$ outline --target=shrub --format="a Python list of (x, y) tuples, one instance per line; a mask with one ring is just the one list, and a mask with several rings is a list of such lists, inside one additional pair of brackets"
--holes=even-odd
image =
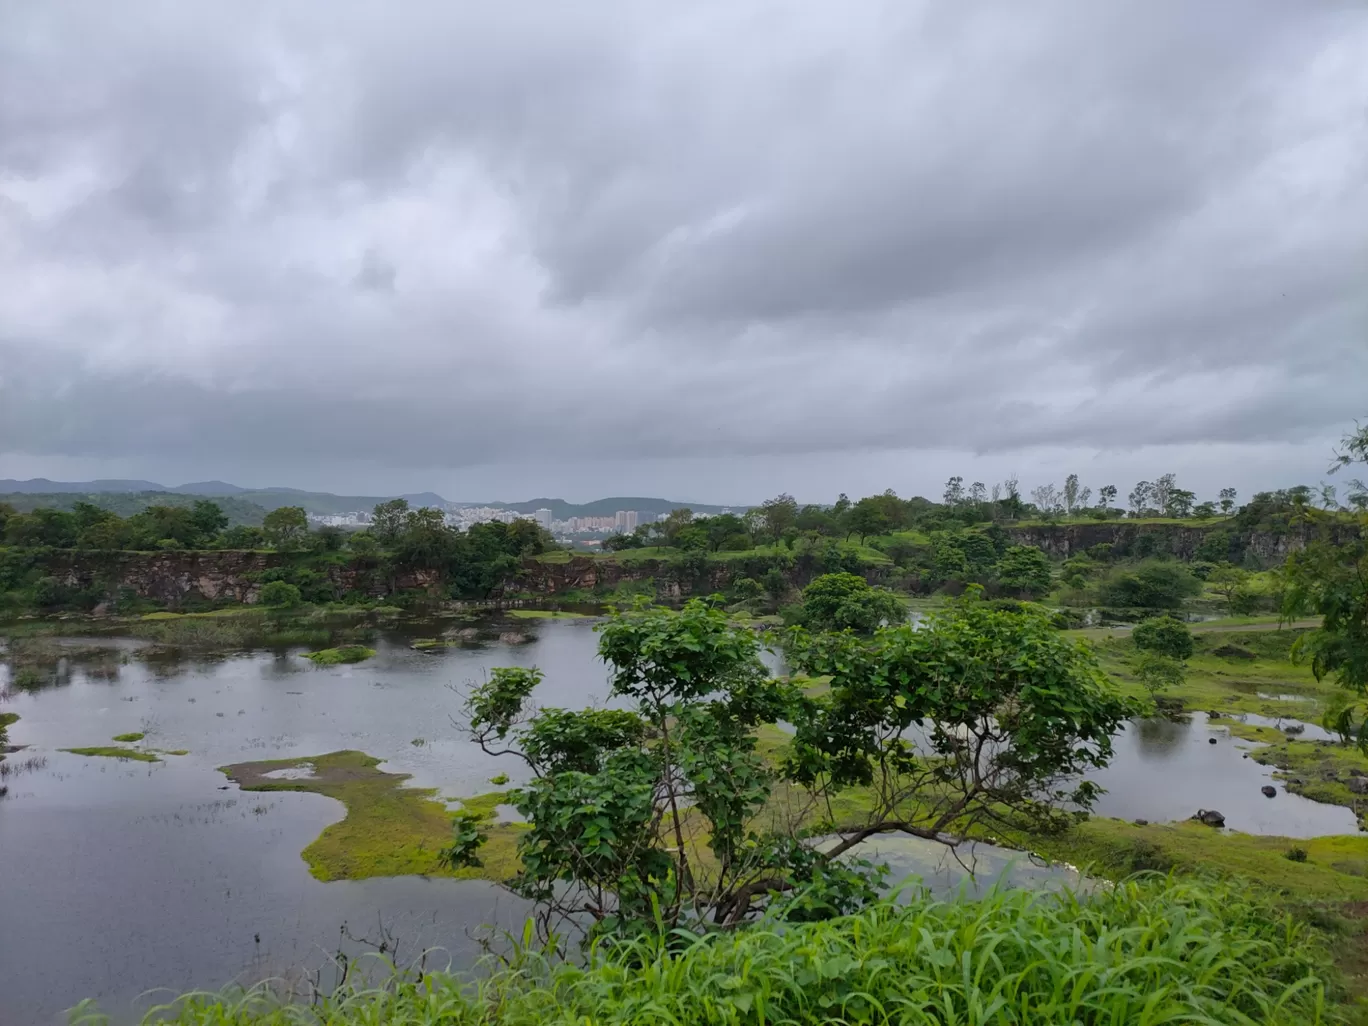
[(1098, 592), (1103, 606), (1160, 609), (1175, 609), (1180, 607), (1185, 599), (1197, 595), (1201, 590), (1201, 582), (1178, 563), (1167, 560), (1147, 560), (1132, 568), (1115, 570), (1104, 579)]
[(1190, 657), (1194, 650), (1194, 641), (1192, 633), (1186, 624), (1172, 617), (1161, 617), (1146, 620), (1135, 627), (1132, 636), (1137, 648), (1179, 660), (1184, 660)]
[(473, 981), (437, 972), (371, 989), (359, 978), (307, 1007), (281, 1005), (267, 985), (250, 992), (189, 995), (159, 1014), (178, 1026), (328, 1024), (482, 1023), (486, 1026), (533, 1026), (726, 1023), (738, 1024), (899, 1023), (920, 1026), (948, 1023), (1204, 1023), (1210, 1026), (1314, 1026), (1337, 1020), (1326, 1006), (1328, 951), (1317, 931), (1234, 886), (1204, 885), (1138, 878), (1089, 896), (998, 889), (981, 900), (936, 901), (918, 894), (905, 907), (887, 901), (839, 920), (694, 937), (684, 932), (595, 948), (581, 965), (554, 961), (533, 950), (515, 952), (508, 967)]
[(368, 647), (360, 645), (349, 645), (306, 653), (306, 657), (318, 665), (335, 665), (361, 662), (374, 656), (376, 651)]
[(259, 596), (259, 603), (264, 606), (275, 608), (292, 608), (298, 606), (301, 602), (301, 593), (298, 587), (280, 580), (268, 581), (262, 586)]

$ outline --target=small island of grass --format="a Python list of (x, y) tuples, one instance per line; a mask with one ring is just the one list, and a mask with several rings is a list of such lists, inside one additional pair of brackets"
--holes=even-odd
[(156, 755), (138, 750), (113, 746), (94, 746), (62, 749), (59, 750), (71, 754), (92, 757), (105, 757), (146, 762), (157, 762), (161, 761)]
[[(417, 874), (500, 880), (510, 878), (517, 869), (516, 840), (520, 826), (494, 826), (496, 807), (507, 798), (500, 793), (460, 799), (463, 811), (472, 812), (489, 825), (490, 840), (482, 850), (483, 866), (452, 871), (439, 864), (439, 852), (451, 843), (452, 813), (433, 790), (405, 786), (409, 775), (386, 772), (377, 768), (381, 761), (360, 751), (344, 750), (319, 756), (245, 763), (221, 767), (221, 771), (245, 791), (289, 790), (321, 794), (341, 801), (347, 809), (344, 819), (329, 826), (301, 853), (314, 877), (323, 881)], [(282, 770), (308, 771), (306, 776), (271, 776)]]
[(376, 655), (376, 650), (362, 645), (348, 645), (305, 653), (305, 657), (319, 666), (358, 663), (364, 661)]
[(116, 735), (112, 737), (113, 741), (121, 743), (135, 743), (143, 740), (145, 736), (145, 732), (130, 732)]
[(506, 614), (511, 617), (521, 619), (587, 619), (592, 618), (589, 614), (571, 611), (536, 609), (508, 609)]

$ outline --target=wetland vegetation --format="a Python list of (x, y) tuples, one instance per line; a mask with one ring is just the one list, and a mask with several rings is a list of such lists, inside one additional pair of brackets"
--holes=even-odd
[[(449, 887), (496, 880), (528, 903), (544, 939), (580, 937), (588, 957), (568, 963), (538, 952), (530, 936), (505, 954), (537, 972), (495, 973), (478, 984), (401, 973), (378, 990), (349, 979), (310, 1011), (277, 1009), (269, 993), (190, 999), (165, 1012), (167, 1022), (243, 1022), (317, 1013), (319, 1021), (639, 1021), (721, 1007), (736, 1021), (871, 1016), (893, 1001), (909, 1021), (947, 1021), (1010, 993), (1015, 1008), (1081, 1021), (1328, 1022), (1355, 1015), (1368, 898), (1368, 834), (1286, 836), (1217, 829), (1188, 819), (1197, 807), (1154, 821), (1089, 814), (1103, 797), (1093, 779), (1118, 757), (1115, 741), (1148, 723), (1193, 718), (1181, 736), (1219, 753), (1221, 770), (1277, 809), (1343, 807), (1358, 816), (1368, 798), (1365, 532), (1361, 518), (1340, 509), (1314, 508), (1310, 490), (1265, 494), (1228, 509), (1189, 502), (1171, 479), (1132, 495), (1132, 516), (1088, 503), (1075, 483), (1027, 501), (948, 484), (943, 503), (885, 495), (815, 510), (782, 498), (730, 520), (677, 515), (603, 559), (649, 561), (657, 580), (616, 580), (612, 595), (715, 594), (666, 607), (649, 597), (589, 624), (585, 611), (516, 608), (490, 618), (453, 619), (444, 599), (490, 592), (523, 565), (558, 566), (545, 538), (522, 528), (458, 537), (423, 512), (392, 505), (358, 544), (302, 529), (292, 513), (264, 525), (261, 540), (284, 556), (254, 584), (262, 601), (254, 606), (152, 611), (137, 595), (74, 594), (40, 572), (46, 557), (22, 519), (0, 579), (11, 609), (111, 606), (98, 619), (21, 620), (5, 630), (6, 691), (25, 711), (0, 726), (55, 739), (48, 698), (78, 682), (146, 680), (146, 691), (121, 696), (154, 702), (173, 725), (144, 716), (144, 728), (95, 744), (46, 747), (70, 755), (175, 772), (156, 745), (189, 735), (215, 753), (214, 733), (185, 734), (189, 716), (225, 725), (241, 716), (238, 747), (216, 764), (239, 791), (263, 796), (307, 792), (340, 802), (340, 816), (297, 850), (315, 881), (451, 878)], [(1094, 884), (1059, 898), (999, 891), (982, 897), (888, 903), (867, 841), (890, 831), (958, 849), (986, 841), (1086, 868)], [(398, 722), (378, 755), (349, 740), (394, 706), (387, 690), (405, 659), (403, 673), (438, 674), (449, 659), (469, 668), (464, 706), (422, 691), (425, 713)], [(586, 639), (609, 667), (606, 692), (558, 680), (566, 663), (539, 668), (537, 633)], [(327, 568), (362, 560), (378, 575), (427, 571), (428, 593), (387, 598), (337, 592)], [(225, 652), (261, 668), (245, 688), (239, 677), (194, 694), (156, 681), (159, 659), (203, 661), (203, 682), (217, 681)], [(420, 768), (472, 744), (519, 766), (510, 777), (474, 763), (456, 786)], [(308, 674), (344, 686), (353, 709), (295, 682), (303, 657), (325, 665), (365, 660), (366, 674)], [(333, 739), (332, 751), (264, 739), (282, 718)], [(1083, 954), (1022, 961), (1081, 933), (1096, 940)], [(971, 985), (947, 989), (962, 959), (994, 950)], [(94, 714), (73, 741), (103, 741), (115, 727)], [(1076, 527), (1127, 527), (1080, 548)], [(1348, 462), (1368, 458), (1365, 434), (1346, 440)], [(448, 718), (467, 735), (434, 736), (432, 720)], [(116, 533), (126, 529), (85, 511), (71, 512)], [(770, 645), (784, 661), (781, 673), (759, 658)]]

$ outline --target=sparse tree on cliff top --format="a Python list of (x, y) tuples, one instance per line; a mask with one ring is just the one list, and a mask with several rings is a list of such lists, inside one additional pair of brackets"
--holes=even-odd
[(1080, 504), (1080, 488), (1078, 474), (1070, 473), (1065, 480), (1062, 493), (1062, 501), (1066, 514), (1072, 514)]
[(404, 529), (410, 511), (408, 500), (398, 498), (377, 504), (373, 510), (371, 532), (381, 547), (390, 547), (396, 543)]
[(308, 535), (308, 522), (305, 510), (297, 506), (286, 506), (270, 511), (263, 519), (263, 531), (269, 543), (278, 550), (296, 549)]
[(1099, 489), (1099, 507), (1105, 511), (1108, 510), (1115, 501), (1118, 493), (1118, 488), (1114, 485), (1105, 485)]
[(1219, 495), (1219, 506), (1222, 513), (1229, 516), (1233, 511), (1235, 507), (1237, 496), (1237, 489), (1227, 487), (1220, 490)]

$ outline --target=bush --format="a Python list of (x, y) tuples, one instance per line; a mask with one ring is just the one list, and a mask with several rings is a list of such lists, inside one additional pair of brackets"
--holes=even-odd
[(1200, 593), (1202, 583), (1181, 565), (1171, 560), (1145, 560), (1133, 568), (1115, 570), (1102, 581), (1099, 590), (1099, 597), (1103, 605), (1111, 607), (1161, 609), (1175, 609), (1180, 607), (1184, 600)]
[(298, 606), (301, 602), (301, 593), (298, 587), (280, 580), (268, 581), (262, 586), (259, 596), (259, 604), (273, 608), (292, 608)]
[(1146, 620), (1135, 627), (1132, 635), (1134, 643), (1138, 648), (1179, 660), (1185, 660), (1191, 656), (1194, 650), (1194, 641), (1192, 633), (1186, 624), (1172, 617), (1160, 617)]
[(885, 589), (872, 587), (860, 576), (848, 572), (820, 575), (803, 590), (801, 623), (811, 630), (833, 632), (848, 630), (863, 634), (871, 633), (884, 623), (895, 624), (906, 621), (906, 608), (894, 594)]
[(907, 906), (882, 902), (855, 915), (818, 923), (749, 929), (694, 939), (684, 932), (595, 949), (583, 963), (554, 962), (532, 949), (513, 953), (511, 964), (476, 983), (439, 972), (370, 989), (360, 980), (319, 998), (311, 1008), (282, 1006), (265, 984), (255, 991), (189, 995), (162, 1013), (177, 1026), (284, 1026), (305, 1022), (352, 1026), (368, 1023), (481, 1023), (487, 1026), (533, 1026), (730, 1023), (735, 1024), (903, 1023), (918, 1026), (948, 1023), (1204, 1023), (1210, 1026), (1315, 1026), (1333, 1021), (1325, 979), (1331, 959), (1319, 933), (1240, 888), (1141, 878), (1087, 896), (998, 889), (981, 900), (938, 901), (916, 894)]

